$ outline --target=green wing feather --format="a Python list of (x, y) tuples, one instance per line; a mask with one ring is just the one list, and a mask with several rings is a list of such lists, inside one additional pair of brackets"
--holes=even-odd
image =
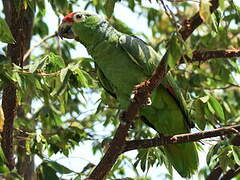
[(143, 71), (147, 76), (151, 76), (151, 75), (156, 68), (157, 65), (160, 59), (160, 57), (151, 46), (147, 45), (144, 41), (136, 37), (127, 35), (123, 35), (119, 37), (119, 42), (121, 46), (128, 54), (132, 61), (138, 65)]
[(115, 94), (113, 83), (112, 85), (110, 81), (109, 81), (101, 70), (102, 69), (98, 68), (98, 67), (95, 63), (95, 66), (97, 73), (100, 83), (105, 90), (107, 92), (112, 96), (115, 98), (117, 98), (116, 93)]
[(182, 93), (182, 92), (178, 86), (171, 73), (169, 72), (165, 77), (165, 78), (162, 82), (163, 86), (168, 89), (170, 90), (170, 92), (174, 97), (179, 104), (179, 106), (183, 112), (186, 118), (186, 122), (188, 127), (191, 128), (195, 127), (194, 126), (193, 122), (189, 119), (189, 112), (187, 110), (187, 105), (184, 97)]

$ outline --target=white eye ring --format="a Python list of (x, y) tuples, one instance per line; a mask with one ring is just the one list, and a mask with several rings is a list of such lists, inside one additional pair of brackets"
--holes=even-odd
[(84, 17), (86, 16), (80, 13), (76, 13), (73, 17), (74, 22), (78, 22), (76, 23), (83, 22), (84, 21), (86, 17)]

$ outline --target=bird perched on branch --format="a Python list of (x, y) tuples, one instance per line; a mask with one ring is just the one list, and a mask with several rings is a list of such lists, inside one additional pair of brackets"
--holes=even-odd
[[(98, 68), (98, 75), (101, 83), (104, 89), (118, 100), (122, 109), (126, 109), (130, 102), (129, 100), (133, 90), (136, 85), (149, 79), (156, 68), (161, 58), (155, 50), (140, 39), (136, 37), (127, 35), (117, 31), (105, 20), (97, 15), (83, 11), (70, 13), (64, 17), (62, 23), (59, 27), (59, 36), (70, 39), (75, 39), (85, 46), (89, 54), (92, 56), (96, 63)], [(190, 130), (187, 111), (186, 111), (184, 99), (178, 87), (170, 74), (167, 74), (163, 81), (161, 83), (153, 92), (150, 96), (152, 103), (142, 108), (139, 113), (142, 118), (145, 122), (159, 133), (166, 135), (172, 135), (184, 133), (188, 133)], [(173, 166), (182, 177), (190, 177), (198, 167), (198, 156), (195, 144), (191, 142), (192, 143), (174, 144), (164, 146), (165, 153), (168, 159)]]

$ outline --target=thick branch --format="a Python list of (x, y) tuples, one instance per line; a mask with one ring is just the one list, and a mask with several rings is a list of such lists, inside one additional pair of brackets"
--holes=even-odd
[[(103, 179), (111, 169), (116, 161), (118, 157), (123, 151), (126, 143), (125, 139), (128, 133), (131, 124), (134, 118), (137, 114), (139, 110), (146, 102), (148, 97), (151, 93), (155, 87), (157, 87), (166, 74), (168, 70), (166, 61), (167, 53), (166, 53), (155, 71), (152, 76), (150, 80), (142, 83), (136, 87), (136, 92), (134, 100), (130, 105), (124, 115), (121, 122), (119, 127), (117, 128), (115, 136), (110, 144), (109, 148), (102, 159), (93, 171), (88, 178), (91, 179)], [(202, 22), (198, 12), (186, 25), (183, 25), (183, 29), (179, 31), (185, 41), (190, 35)], [(218, 0), (212, 0), (211, 2), (212, 4), (211, 11), (214, 11), (218, 6)]]
[[(200, 16), (199, 13), (196, 13), (191, 19), (187, 19), (183, 22), (183, 26), (180, 30), (179, 32), (182, 36), (183, 40), (186, 40), (198, 26), (202, 24), (203, 21)], [(211, 13), (217, 9), (219, 5), (218, 0), (211, 0), (211, 5), (212, 5), (210, 9)]]
[(149, 139), (139, 140), (134, 140), (126, 142), (126, 144), (124, 152), (137, 149), (154, 147), (163, 145), (172, 144), (184, 143), (189, 142), (198, 141), (202, 139), (211, 138), (213, 137), (226, 135), (233, 134), (239, 134), (240, 132), (240, 125), (235, 125), (237, 126), (230, 126), (216, 129), (194, 133), (181, 134), (172, 136), (162, 136), (158, 138)]
[[(240, 49), (230, 49), (228, 50), (218, 50), (202, 51), (197, 51), (197, 50), (193, 52), (193, 56), (194, 57), (190, 58), (186, 56), (184, 57), (189, 63), (199, 61), (199, 62), (203, 62), (209, 60), (209, 59), (222, 58), (227, 58), (240, 57)], [(183, 57), (180, 61), (182, 64), (184, 61)]]
[(236, 170), (232, 170), (232, 169), (226, 172), (226, 174), (222, 176), (221, 180), (229, 180), (236, 176), (240, 173), (240, 168), (239, 166)]
[[(217, 166), (216, 165), (216, 169), (215, 167), (207, 177), (206, 180), (219, 180), (219, 178), (221, 175), (223, 171), (222, 168), (221, 168)], [(219, 165), (218, 163), (217, 165)]]

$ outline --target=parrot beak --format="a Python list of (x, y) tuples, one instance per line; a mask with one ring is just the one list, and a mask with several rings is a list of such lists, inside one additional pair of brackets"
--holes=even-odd
[(71, 25), (65, 22), (64, 22), (60, 24), (58, 30), (58, 35), (62, 40), (62, 38), (73, 39), (75, 38), (75, 36), (71, 28)]

